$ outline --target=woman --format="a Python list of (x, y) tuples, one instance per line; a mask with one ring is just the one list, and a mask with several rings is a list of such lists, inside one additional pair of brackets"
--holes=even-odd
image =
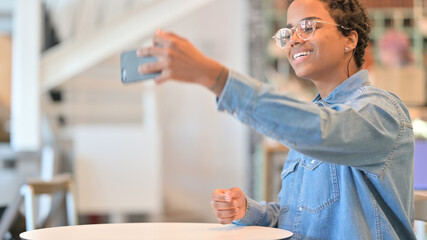
[(204, 56), (187, 41), (173, 34), (157, 31), (153, 42), (162, 46), (140, 49), (139, 55), (153, 55), (159, 58), (159, 62), (140, 66), (140, 72), (145, 73), (162, 71), (156, 82), (162, 82), (170, 79), (200, 84), (212, 90), (218, 97), (218, 110), (229, 112), (235, 117), (262, 133), (282, 143), (291, 149), (281, 175), (282, 185), (278, 203), (259, 203), (245, 196), (239, 188), (218, 189), (213, 192), (211, 205), (218, 220), (224, 224), (232, 222), (239, 225), (257, 225), (283, 228), (293, 232), (293, 239), (416, 239), (412, 230), (414, 218), (413, 195), (413, 158), (414, 140), (411, 122), (407, 108), (397, 96), (369, 85), (368, 72), (361, 69), (370, 29), (366, 11), (358, 0), (295, 0), (289, 5), (287, 18), (288, 26), (278, 31), (274, 38), (283, 50), (298, 77), (313, 81), (320, 93), (312, 103), (304, 103), (275, 92), (261, 82), (237, 73)]

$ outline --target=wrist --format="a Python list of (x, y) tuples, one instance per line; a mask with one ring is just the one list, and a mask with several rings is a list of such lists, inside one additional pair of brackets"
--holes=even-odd
[(218, 97), (220, 97), (224, 88), (226, 82), (228, 77), (228, 69), (222, 65), (214, 61), (212, 61), (212, 69), (210, 73), (205, 82), (205, 87), (206, 87), (210, 90)]
[(244, 209), (243, 214), (244, 215), (240, 218), (244, 218), (246, 216), (247, 210), (247, 199), (248, 198), (244, 197), (244, 206), (243, 211)]

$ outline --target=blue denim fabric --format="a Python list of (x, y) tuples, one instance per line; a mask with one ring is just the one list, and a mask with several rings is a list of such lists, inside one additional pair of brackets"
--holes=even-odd
[(270, 86), (231, 70), (222, 94), (217, 103), (218, 110), (228, 112), (238, 119), (261, 133), (291, 148), (281, 174), (282, 184), (278, 203), (257, 202), (249, 198), (245, 217), (232, 223), (240, 225), (255, 225), (277, 227), (294, 232), (292, 239), (399, 239), (399, 232), (404, 232), (406, 239), (416, 239), (413, 231), (414, 213), (413, 170), (414, 138), (411, 122), (407, 108), (397, 96), (370, 85), (367, 71), (361, 70), (341, 84), (327, 97), (322, 99), (318, 95), (312, 103), (305, 103), (276, 92)]

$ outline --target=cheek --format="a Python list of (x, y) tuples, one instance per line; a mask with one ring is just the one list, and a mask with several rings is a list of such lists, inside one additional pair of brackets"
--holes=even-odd
[(335, 62), (341, 59), (343, 59), (344, 55), (344, 47), (341, 48), (341, 43), (335, 40), (335, 41), (330, 43), (334, 43), (336, 44), (331, 44), (327, 42), (326, 43), (324, 42), (321, 46), (320, 44), (317, 50), (318, 50), (318, 57), (322, 59), (323, 61), (328, 62)]
[(345, 54), (344, 50), (346, 45), (345, 43), (345, 39), (344, 39), (340, 37), (326, 37), (323, 42), (325, 44), (326, 50), (332, 54), (341, 56), (341, 57)]
[(284, 55), (288, 61), (290, 61), (289, 57), (290, 49), (289, 48), (285, 48), (283, 52)]

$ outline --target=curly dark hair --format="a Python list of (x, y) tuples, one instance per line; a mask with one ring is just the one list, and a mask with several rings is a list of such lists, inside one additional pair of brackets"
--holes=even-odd
[[(338, 27), (338, 30), (341, 31), (344, 36), (349, 36), (351, 31), (354, 30), (358, 33), (358, 43), (355, 49), (354, 56), (357, 67), (361, 68), (364, 62), (364, 56), (366, 47), (368, 46), (371, 20), (369, 18), (367, 14), (366, 7), (360, 0), (319, 0), (328, 5), (330, 15), (334, 19), (337, 24), (350, 28), (352, 30), (348, 30)], [(289, 0), (289, 4), (290, 4), (296, 0)]]

